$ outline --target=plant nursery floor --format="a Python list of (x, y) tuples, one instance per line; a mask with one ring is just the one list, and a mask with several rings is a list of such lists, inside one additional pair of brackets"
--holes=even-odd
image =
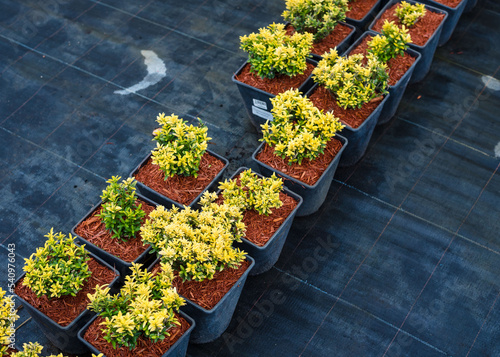
[[(419, 83), (409, 86), (394, 119), (376, 130), (365, 157), (355, 166), (338, 170), (325, 202), (317, 213), (294, 221), (279, 262), (269, 272), (248, 279), (232, 320), (225, 334), (214, 342), (201, 345), (189, 344), (188, 356), (500, 356), (500, 123), (500, 3), (496, 0), (480, 0), (474, 10), (463, 15), (450, 41), (437, 50), (430, 73)], [(249, 121), (242, 99), (231, 77), (247, 57), (239, 48), (239, 38), (282, 18), (283, 0), (202, 0), (182, 1), (54, 0), (49, 2), (0, 0), (0, 257), (1, 288), (8, 289), (8, 248), (15, 244), (15, 275), (21, 276), (23, 263), (43, 242), (50, 228), (67, 233), (97, 201), (111, 175), (127, 176), (154, 146), (151, 135), (158, 112), (173, 113), (190, 120), (199, 117), (208, 124), (211, 150), (231, 160), (226, 178), (241, 166), (256, 168), (250, 159), (260, 137)], [(44, 353), (57, 352), (22, 308), (15, 343), (38, 341), (46, 347)]]

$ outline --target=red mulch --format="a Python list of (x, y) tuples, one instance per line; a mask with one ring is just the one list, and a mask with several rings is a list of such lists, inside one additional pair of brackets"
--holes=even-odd
[[(398, 56), (389, 60), (387, 64), (388, 68), (389, 78), (389, 85), (393, 86), (402, 78), (407, 71), (412, 65), (416, 59), (409, 54), (405, 52), (404, 56)], [(362, 40), (360, 44), (349, 53), (349, 55), (358, 54), (360, 53), (366, 55), (368, 47), (368, 43), (372, 38), (374, 36), (368, 35)]]
[[(442, 22), (445, 16), (444, 14), (433, 12), (427, 9), (425, 16), (421, 18), (411, 27), (406, 26), (414, 44), (420, 46), (424, 46)], [(373, 27), (373, 31), (381, 32), (383, 24), (386, 20), (390, 22), (392, 21), (400, 27), (403, 25), (395, 14), (395, 10), (399, 4), (399, 2), (387, 9)]]
[[(177, 290), (178, 294), (191, 301), (208, 310), (212, 309), (236, 283), (248, 268), (251, 263), (245, 259), (237, 269), (228, 268), (216, 273), (213, 279), (200, 282), (194, 281), (189, 281), (183, 282), (176, 272), (174, 272), (175, 276), (173, 283), (173, 285)], [(160, 267), (158, 262), (152, 270), (153, 274), (159, 271)]]
[(349, 10), (346, 14), (346, 17), (349, 18), (356, 20), (360, 20), (364, 18), (368, 12), (372, 9), (378, 0), (350, 0), (348, 6), (349, 4)]
[(308, 185), (314, 185), (318, 180), (331, 162), (335, 157), (342, 147), (342, 143), (334, 137), (328, 142), (323, 154), (322, 154), (316, 159), (311, 161), (307, 159), (303, 160), (301, 166), (297, 163), (288, 164), (288, 160), (279, 157), (274, 154), (274, 149), (266, 143), (256, 157), (259, 161), (266, 164), (271, 167)]
[[(335, 27), (332, 32), (320, 41), (313, 44), (313, 48), (311, 51), (311, 53), (321, 56), (326, 52), (330, 52), (330, 49), (334, 48), (340, 44), (349, 34), (355, 30), (343, 24), (338, 23)], [(291, 35), (295, 32), (295, 28), (290, 24), (286, 26), (287, 34)]]
[(330, 111), (334, 113), (335, 117), (339, 118), (340, 121), (352, 128), (356, 129), (361, 125), (378, 106), (383, 98), (381, 97), (376, 98), (369, 102), (364, 104), (361, 108), (351, 109), (345, 109), (339, 106), (336, 99), (329, 90), (322, 86), (317, 86), (316, 88), (309, 98), (317, 108), (326, 112)]
[(262, 78), (257, 75), (250, 72), (250, 65), (248, 62), (239, 74), (235, 78), (239, 81), (255, 88), (257, 88), (274, 95), (277, 95), (290, 89), (298, 89), (303, 84), (313, 71), (314, 65), (310, 63), (307, 63), (307, 68), (305, 72), (292, 77), (282, 75), (272, 79)]
[(141, 182), (155, 191), (183, 205), (188, 205), (192, 203), (197, 196), (207, 188), (207, 187), (224, 167), (224, 162), (207, 152), (202, 156), (197, 177), (176, 175), (165, 180), (165, 173), (159, 169), (158, 165), (153, 165), (151, 157), (138, 171), (135, 175), (135, 179)]
[(101, 285), (111, 283), (115, 276), (114, 272), (106, 267), (98, 263), (95, 259), (91, 258), (87, 263), (92, 274), (83, 287), (75, 296), (67, 296), (58, 298), (48, 299), (45, 295), (41, 297), (37, 297), (31, 289), (22, 284), (24, 278), (19, 281), (15, 288), (15, 293), (29, 303), (34, 307), (49, 317), (63, 327), (68, 325), (79, 315), (86, 309), (89, 302), (87, 295), (89, 293), (94, 293), (94, 289), (97, 284)]
[[(144, 245), (141, 238), (140, 232), (138, 232), (134, 238), (124, 241), (112, 237), (112, 234), (105, 228), (105, 224), (100, 220), (102, 218), (95, 216), (102, 211), (102, 205), (99, 205), (90, 216), (76, 227), (75, 233), (84, 238), (91, 243), (126, 262), (131, 263), (150, 246), (148, 245)], [(149, 215), (155, 208), (155, 207), (139, 199), (137, 203), (142, 203), (141, 207), (146, 214), (141, 223), (144, 224)]]
[(437, 2), (444, 5), (449, 7), (451, 8), (455, 8), (463, 1), (467, 1), (465, 0), (434, 0)]
[(126, 347), (119, 347), (115, 350), (111, 344), (104, 339), (104, 332), (101, 331), (103, 327), (99, 324), (104, 321), (104, 318), (98, 316), (89, 327), (84, 334), (84, 339), (90, 343), (107, 357), (133, 357), (137, 356), (146, 357), (161, 357), (190, 327), (189, 322), (176, 313), (176, 316), (181, 324), (181, 325), (170, 328), (170, 336), (161, 341), (154, 343), (148, 338), (142, 336), (138, 338), (136, 347), (132, 350), (130, 350)]

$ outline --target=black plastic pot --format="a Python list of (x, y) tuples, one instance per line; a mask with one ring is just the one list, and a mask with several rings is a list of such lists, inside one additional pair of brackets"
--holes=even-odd
[[(436, 13), (441, 13), (445, 15), (441, 23), (433, 34), (423, 46), (419, 46), (413, 43), (410, 43), (410, 48), (420, 53), (421, 57), (418, 61), (414, 68), (413, 73), (411, 76), (410, 83), (415, 83), (421, 81), (426, 76), (430, 69), (435, 51), (437, 47), (442, 30), (448, 16), (447, 12), (426, 4), (425, 6), (427, 10)], [(369, 28), (370, 30), (375, 32), (373, 27), (387, 9), (393, 6), (394, 4), (399, 3), (404, 0), (391, 0), (381, 11), (379, 14), (371, 24)], [(418, 2), (411, 0), (406, 0), (408, 3), (417, 4)]]
[(345, 22), (352, 25), (356, 27), (359, 34), (361, 34), (366, 30), (368, 26), (373, 20), (380, 10), (383, 5), (383, 0), (378, 0), (374, 5), (370, 11), (360, 20), (356, 20), (348, 17), (346, 17)]
[[(275, 95), (251, 86), (236, 79), (248, 62), (245, 62), (232, 77), (232, 81), (236, 84), (244, 102), (247, 112), (252, 123), (259, 133), (261, 130), (261, 125), (266, 123), (269, 120), (273, 120), (273, 117), (271, 113), (272, 104), (270, 99), (275, 97)], [(313, 85), (312, 76), (311, 74), (298, 89), (302, 93), (304, 93)], [(317, 62), (311, 59), (307, 59), (307, 62), (316, 66)]]
[[(339, 55), (342, 55), (350, 46), (353, 42), (356, 34), (356, 27), (350, 24), (343, 22), (338, 23), (341, 24), (350, 28), (351, 30), (350, 34), (342, 41), (336, 46), (337, 51)], [(320, 54), (311, 53), (312, 59), (318, 62), (323, 58)]]
[[(90, 310), (86, 309), (79, 315), (68, 325), (63, 327), (46, 315), (41, 312), (36, 308), (22, 298), (16, 295), (17, 297), (44, 334), (58, 349), (68, 354), (84, 354), (89, 352), (87, 346), (78, 339), (78, 333), (85, 324), (93, 317), (94, 313)], [(113, 271), (117, 275), (113, 281), (109, 284), (110, 293), (116, 292), (116, 286), (119, 280), (120, 276), (118, 271), (95, 255), (91, 252), (88, 254), (102, 265)], [(25, 276), (25, 273), (15, 281), (15, 285)]]
[[(378, 118), (377, 125), (385, 124), (393, 117), (398, 107), (415, 68), (417, 66), (421, 56), (418, 52), (409, 48), (405, 52), (415, 58), (415, 61), (399, 81), (394, 85), (388, 86), (389, 96), (385, 99), (385, 104)], [(375, 36), (379, 33), (372, 31), (367, 31), (346, 51), (345, 56), (348, 56), (350, 52), (360, 44), (367, 35)]]
[[(259, 246), (251, 242), (247, 239), (242, 237), (242, 243), (235, 243), (236, 246), (246, 252), (255, 260), (255, 264), (249, 275), (257, 275), (267, 271), (275, 264), (279, 257), (295, 216), (303, 202), (302, 197), (284, 187), (283, 192), (296, 200), (298, 204), (274, 234), (264, 246)], [(237, 177), (242, 172), (249, 169), (245, 167), (241, 167), (232, 175), (230, 179)], [(218, 196), (221, 191), (220, 189), (217, 193)], [(255, 173), (260, 177), (263, 176), (257, 173)]]
[[(191, 324), (190, 328), (160, 357), (184, 357), (186, 354), (191, 333), (195, 327), (195, 321), (191, 317), (180, 311), (179, 314)], [(84, 327), (79, 330), (78, 337), (79, 341), (87, 347), (87, 348), (92, 354), (99, 355), (101, 352), (97, 349), (89, 342), (84, 339), (84, 335), (86, 331), (98, 316), (99, 315), (95, 315), (90, 321), (88, 321)], [(104, 354), (103, 357), (107, 357)]]
[[(118, 270), (123, 280), (123, 278), (130, 273), (130, 268), (132, 264), (117, 257), (97, 246), (75, 233), (75, 229), (84, 221), (91, 216), (94, 211), (102, 204), (102, 199), (95, 207), (88, 211), (88, 212), (72, 229), (72, 234), (76, 236), (75, 240), (77, 244), (81, 245), (85, 244), (85, 248), (97, 256), (111, 266)], [(155, 255), (149, 254), (152, 248), (148, 247), (145, 251), (138, 256), (133, 262), (135, 263), (147, 265), (148, 261), (151, 261), (155, 259)], [(137, 197), (151, 205), (156, 206), (157, 204), (137, 192)]]
[(257, 163), (262, 174), (269, 177), (273, 172), (284, 179), (284, 184), (291, 190), (302, 197), (303, 201), (295, 216), (306, 216), (315, 213), (323, 203), (325, 199), (337, 168), (343, 156), (348, 149), (346, 147), (351, 145), (345, 137), (340, 135), (335, 135), (335, 137), (341, 141), (342, 147), (325, 171), (314, 185), (310, 185), (306, 184), (259, 161), (256, 157), (263, 147), (264, 143), (261, 144), (252, 155), (252, 159)]
[[(175, 201), (161, 194), (147, 186), (141, 182), (137, 180), (137, 188), (140, 193), (154, 202), (159, 205), (162, 205), (169, 209), (173, 205), (181, 208), (185, 207), (180, 203)], [(207, 153), (215, 157), (224, 162), (224, 167), (203, 191), (189, 204), (186, 206), (194, 207), (197, 203), (205, 191), (214, 189), (218, 183), (218, 182), (224, 171), (228, 165), (228, 160), (221, 156), (207, 149)], [(131, 172), (130, 176), (134, 177), (134, 176), (141, 167), (146, 164), (146, 163), (152, 154), (150, 152), (141, 163)]]
[(447, 12), (448, 13), (448, 17), (443, 27), (440, 37), (438, 45), (441, 46), (445, 44), (449, 40), (452, 35), (455, 28), (467, 4), (467, 0), (462, 0), (460, 4), (457, 7), (453, 8), (444, 5), (436, 1), (430, 0), (420, 0), (420, 2), (427, 4)]

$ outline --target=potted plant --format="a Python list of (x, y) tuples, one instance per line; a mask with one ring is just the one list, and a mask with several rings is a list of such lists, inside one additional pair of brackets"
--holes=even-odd
[[(245, 230), (242, 213), (238, 207), (223, 203), (219, 205), (215, 202), (218, 196), (214, 193), (205, 192), (200, 201), (200, 210), (194, 210), (189, 207), (179, 210), (176, 206), (167, 211), (163, 206), (159, 206), (151, 213), (150, 218), (141, 229), (143, 240), (153, 248), (160, 256), (162, 261), (170, 263), (176, 273), (173, 283), (180, 295), (186, 299), (186, 305), (180, 308), (197, 322), (191, 336), (191, 341), (195, 343), (205, 343), (217, 338), (227, 329), (248, 274), (254, 264), (253, 260), (238, 248), (233, 247), (233, 242), (241, 240)], [(153, 272), (160, 267), (155, 263), (152, 268)]]
[(318, 108), (324, 111), (334, 113), (345, 126), (343, 133), (349, 144), (342, 156), (340, 163), (341, 167), (355, 164), (364, 154), (368, 145), (379, 116), (389, 96), (386, 89), (388, 78), (386, 70), (386, 65), (372, 55), (366, 57), (361, 54), (353, 55), (348, 58), (339, 56), (337, 51), (333, 50), (323, 56), (323, 60), (319, 62), (313, 73), (313, 78), (316, 83), (307, 94), (311, 102)]
[(77, 333), (91, 317), (92, 313), (85, 308), (88, 302), (87, 294), (91, 292), (97, 284), (107, 283), (113, 289), (119, 277), (118, 272), (95, 255), (85, 250), (83, 246), (76, 245), (71, 234), (55, 233), (52, 228), (47, 235), (47, 239), (43, 247), (38, 248), (29, 259), (25, 259), (24, 274), (16, 281), (14, 290), (23, 305), (51, 342), (62, 351), (73, 354), (80, 354), (88, 352), (87, 347), (78, 340)]
[[(24, 343), (23, 346), (23, 350), (21, 351), (13, 351), (9, 353), (8, 352), (5, 356), (12, 357), (39, 357), (44, 347), (37, 342), (30, 342), (28, 343)], [(52, 354), (46, 357), (64, 357), (62, 353), (60, 353), (56, 355)], [(0, 354), (0, 356), (4, 356), (4, 355)]]
[(438, 46), (443, 46), (450, 38), (460, 18), (466, 7), (468, 0), (419, 0), (422, 2), (429, 5), (447, 12), (448, 16), (441, 33)]
[(413, 1), (395, 0), (391, 0), (382, 10), (370, 26), (370, 30), (381, 33), (383, 25), (386, 21), (393, 22), (400, 27), (405, 26), (412, 40), (410, 47), (421, 54), (421, 58), (416, 65), (410, 80), (412, 84), (423, 79), (429, 71), (442, 29), (448, 15), (445, 11), (440, 10), (434, 7)]
[(89, 303), (88, 308), (98, 314), (80, 331), (78, 338), (94, 353), (101, 353), (108, 357), (139, 356), (148, 351), (148, 356), (185, 356), (190, 335), (195, 325), (194, 321), (188, 316), (178, 310), (185, 302), (177, 293), (176, 289), (172, 287), (173, 272), (169, 264), (162, 264), (160, 271), (155, 274), (142, 268), (141, 264), (134, 263), (131, 268), (131, 274), (127, 276), (119, 294), (109, 295), (109, 287), (97, 286), (94, 294), (89, 294)]
[(249, 275), (260, 274), (270, 269), (278, 259), (295, 216), (302, 203), (302, 198), (283, 186), (283, 180), (274, 174), (269, 177), (264, 177), (247, 168), (243, 167), (236, 171), (230, 179), (220, 183), (218, 196), (223, 198), (223, 202), (240, 207), (243, 213), (243, 222), (246, 227), (245, 236), (241, 237), (242, 242), (235, 245), (248, 253), (255, 261), (255, 265)]
[(0, 350), (0, 356), (8, 356), (15, 351), (14, 345), (11, 339), (15, 332), (14, 324), (19, 318), (16, 312), (15, 307), (13, 296), (7, 296), (6, 291), (0, 288)]
[(303, 198), (303, 202), (296, 215), (303, 216), (316, 212), (324, 201), (343, 151), (347, 144), (347, 140), (336, 134), (344, 127), (332, 113), (324, 112), (315, 107), (307, 97), (302, 96), (298, 90), (289, 90), (272, 99), (274, 120), (262, 125), (263, 142), (254, 153), (252, 157), (259, 166), (264, 175), (269, 176), (274, 172), (285, 179), (285, 185)]
[(155, 203), (136, 192), (136, 181), (131, 177), (121, 180), (121, 176), (114, 176), (107, 181), (108, 185), (103, 191), (100, 202), (83, 217), (72, 229), (72, 233), (77, 236), (76, 241), (81, 245), (85, 244), (86, 249), (90, 251), (109, 264), (117, 269), (122, 277), (128, 274), (132, 263), (145, 263), (149, 256), (150, 247), (143, 245), (139, 232), (141, 224), (145, 221), (148, 215), (155, 207)]
[(258, 33), (253, 33), (249, 35), (240, 37), (241, 44), (240, 48), (248, 53), (248, 61), (243, 64), (233, 76), (232, 79), (237, 85), (253, 125), (260, 131), (260, 125), (272, 119), (270, 98), (291, 88), (296, 88), (303, 92), (307, 91), (311, 84), (310, 75), (316, 62), (308, 58), (313, 44), (313, 34), (308, 32), (302, 33), (295, 32), (292, 36), (287, 35), (284, 24), (273, 23), (266, 28), (261, 28)]
[(216, 184), (218, 179), (222, 174), (228, 163), (226, 159), (207, 149), (208, 143), (211, 139), (207, 135), (207, 127), (199, 120), (199, 126), (191, 125), (181, 118), (174, 114), (167, 116), (163, 112), (156, 118), (161, 127), (154, 132), (154, 139), (157, 143), (156, 148), (132, 171), (131, 176), (137, 180), (139, 192), (153, 201), (163, 205), (175, 205), (179, 207), (195, 205), (202, 193)]
[(314, 60), (319, 61), (323, 53), (327, 52), (332, 48), (336, 48), (341, 53), (347, 49), (352, 42), (352, 39), (355, 33), (355, 27), (344, 22), (348, 8), (348, 0), (285, 0), (286, 9), (282, 14), (283, 18), (289, 23), (286, 27), (288, 33), (292, 34), (296, 32), (302, 33), (309, 32), (313, 34), (313, 47), (311, 53)]
[(378, 120), (378, 124), (383, 124), (389, 121), (394, 115), (397, 109), (414, 70), (420, 58), (420, 54), (408, 47), (411, 42), (411, 37), (404, 25), (400, 28), (392, 22), (385, 21), (380, 34), (370, 31), (365, 32), (346, 52), (346, 57), (355, 54), (370, 54), (374, 56), (380, 61), (386, 64), (389, 75), (388, 88), (390, 96), (381, 112)]
[(359, 33), (362, 33), (372, 21), (380, 9), (384, 0), (348, 0), (348, 10), (346, 14), (346, 22), (356, 27)]

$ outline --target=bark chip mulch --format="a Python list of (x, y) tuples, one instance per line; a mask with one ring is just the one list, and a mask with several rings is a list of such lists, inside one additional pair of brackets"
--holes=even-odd
[(356, 20), (362, 20), (375, 5), (376, 4), (378, 0), (350, 0), (348, 6), (349, 4), (349, 10), (346, 14), (346, 17), (349, 18)]

